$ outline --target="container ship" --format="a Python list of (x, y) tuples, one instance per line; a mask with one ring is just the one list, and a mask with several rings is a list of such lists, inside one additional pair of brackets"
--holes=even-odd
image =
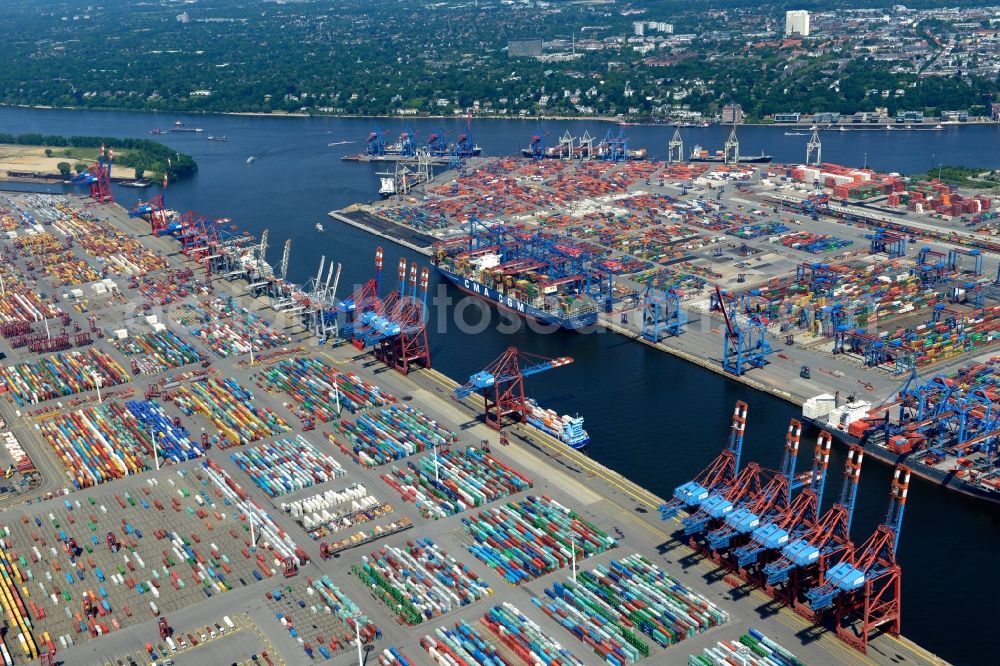
[(993, 504), (1000, 504), (1000, 476), (996, 467), (991, 466), (989, 455), (984, 457), (977, 453), (962, 455), (937, 445), (931, 445), (914, 449), (900, 445), (892, 438), (886, 442), (885, 418), (891, 404), (874, 408), (870, 402), (851, 398), (844, 404), (840, 404), (834, 395), (822, 394), (808, 399), (803, 405), (803, 420), (830, 433), (837, 440), (847, 444), (856, 444), (864, 447), (865, 453), (889, 465), (904, 462), (914, 474), (945, 489)]
[(521, 150), (522, 157), (537, 159), (582, 159), (595, 158), (612, 161), (642, 161), (648, 157), (648, 151), (644, 148), (629, 148), (627, 136), (623, 130), (616, 135), (610, 130), (605, 138), (598, 143), (587, 133), (578, 139), (567, 132), (559, 140), (558, 145), (545, 147), (545, 134), (540, 130), (529, 140), (529, 145)]
[[(715, 153), (711, 154), (699, 145), (695, 145), (691, 152), (689, 159), (690, 162), (699, 162), (724, 163), (726, 160), (724, 151), (715, 151)], [(771, 163), (773, 156), (764, 154), (762, 150), (761, 155), (751, 156), (747, 156), (739, 155), (737, 161), (740, 163), (754, 164), (759, 163)]]
[(589, 435), (583, 427), (583, 418), (579, 416), (558, 415), (554, 410), (541, 408), (534, 399), (528, 398), (527, 403), (531, 410), (526, 420), (529, 424), (557, 439), (568, 446), (575, 449), (583, 449), (590, 441)]
[[(538, 151), (531, 146), (521, 149), (522, 156), (528, 158), (563, 159), (568, 151), (562, 146), (550, 147)], [(610, 149), (603, 145), (598, 145), (593, 150), (593, 156), (585, 149), (572, 148), (571, 156), (575, 158), (581, 158), (594, 157), (600, 159), (610, 158)], [(624, 155), (626, 161), (641, 161), (647, 159), (648, 151), (644, 147), (635, 149), (625, 149)]]
[[(596, 324), (598, 315), (597, 304), (592, 286), (597, 281), (585, 269), (573, 273), (559, 269), (558, 262), (543, 261), (529, 255), (525, 247), (515, 242), (494, 245), (472, 250), (463, 250), (461, 245), (467, 241), (463, 238), (439, 242), (436, 246), (437, 252), (436, 263), (439, 273), (462, 291), (520, 316), (569, 330), (581, 329)], [(583, 268), (578, 263), (572, 268)]]

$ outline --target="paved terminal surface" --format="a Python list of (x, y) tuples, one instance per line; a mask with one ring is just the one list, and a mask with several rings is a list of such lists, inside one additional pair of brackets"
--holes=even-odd
[[(721, 212), (740, 216), (746, 225), (784, 224), (788, 230), (745, 239), (689, 223), (682, 215), (650, 214), (651, 228), (678, 225), (669, 243), (664, 241), (658, 251), (683, 249), (685, 262), (656, 258), (653, 270), (672, 274), (683, 294), (682, 305), (690, 320), (683, 335), (650, 342), (642, 339), (641, 297), (645, 286), (635, 273), (615, 277), (618, 300), (612, 313), (600, 315), (600, 325), (686, 359), (721, 374), (723, 320), (719, 312), (709, 312), (709, 294), (714, 283), (737, 294), (766, 285), (773, 279), (794, 276), (799, 264), (828, 263), (870, 264), (877, 274), (888, 257), (868, 254), (872, 226), (822, 215), (815, 218), (797, 207), (778, 206), (779, 197), (798, 203), (809, 193), (803, 184), (782, 183), (774, 177), (762, 184), (762, 173), (745, 165), (712, 184), (668, 174), (669, 166), (642, 162), (619, 166), (603, 175), (633, 171), (625, 187), (587, 196), (575, 189), (575, 170), (591, 163), (556, 168), (555, 160), (525, 161), (500, 186), (495, 171), (484, 170), (479, 188), (490, 195), (469, 195), (468, 188), (452, 190), (458, 176), (475, 180), (475, 170), (491, 162), (472, 162), (462, 174), (450, 171), (439, 174), (431, 185), (417, 187), (409, 196), (330, 213), (332, 218), (430, 255), (432, 241), (465, 232), (463, 225), (472, 213), (482, 222), (524, 223), (530, 231), (538, 221), (552, 217), (555, 226), (539, 225), (570, 243), (598, 246), (621, 259), (621, 247), (600, 246), (593, 224), (598, 210), (612, 218), (634, 218), (624, 232), (634, 247), (642, 245), (644, 226), (635, 222), (638, 210), (617, 202), (647, 195), (669, 197), (683, 206), (722, 206), (697, 214), (706, 220)], [(865, 367), (859, 354), (834, 355), (832, 338), (797, 328), (782, 330), (772, 322), (768, 328), (775, 351), (768, 358), (768, 365), (734, 379), (799, 405), (814, 395), (838, 392), (843, 400), (852, 395), (875, 404), (885, 401), (906, 380), (906, 374)], [(946, 256), (952, 246), (938, 241), (942, 234), (952, 234), (970, 243), (983, 239), (962, 223), (969, 217), (944, 219), (887, 207), (885, 195), (869, 201), (833, 205), (911, 227), (916, 231), (906, 244), (909, 261), (925, 246)], [(850, 241), (849, 246), (813, 254), (778, 242), (778, 235), (804, 233)], [(926, 323), (931, 314), (926, 309), (899, 319), (890, 311), (871, 318), (866, 328), (873, 333)], [(986, 353), (979, 351), (936, 360), (932, 371), (946, 374)], [(984, 251), (983, 276), (997, 275), (997, 257)], [(527, 192), (504, 199), (513, 184)], [(987, 291), (986, 306), (996, 305), (996, 293)], [(810, 379), (799, 377), (802, 366), (810, 367)], [(732, 179), (743, 173), (749, 179), (737, 185)], [(710, 278), (701, 285), (686, 274)], [(425, 232), (396, 223), (402, 218)], [(951, 282), (961, 285), (973, 278), (961, 277)], [(965, 311), (964, 305), (948, 305), (954, 310)], [(792, 345), (784, 344), (787, 335), (794, 337)], [(530, 175), (534, 163), (541, 175)], [(411, 213), (426, 207), (425, 216)], [(907, 269), (889, 270), (894, 275)]]
[[(570, 574), (566, 568), (514, 587), (465, 549), (472, 541), (460, 523), (470, 512), (429, 520), (380, 478), (392, 465), (366, 469), (330, 443), (324, 434), (336, 432), (337, 424), (316, 422), (314, 430), (304, 431), (298, 408), (287, 394), (264, 383), (262, 374), (285, 358), (313, 357), (359, 376), (397, 398), (397, 404), (413, 406), (458, 435), (455, 451), (489, 441), (495, 457), (534, 481), (534, 487), (492, 505), (547, 494), (617, 540), (617, 547), (579, 562), (581, 570), (638, 552), (729, 613), (729, 621), (664, 650), (654, 644), (645, 664), (684, 664), (690, 654), (755, 627), (809, 664), (944, 664), (908, 640), (879, 635), (864, 656), (785, 608), (775, 607), (762, 592), (736, 587), (726, 575), (674, 537), (677, 522), (661, 523), (656, 509), (663, 501), (595, 462), (531, 428), (514, 426), (507, 448), (478, 420), (478, 401), (453, 399), (454, 382), (431, 370), (403, 377), (349, 345), (317, 347), (298, 327), (284, 325), (263, 299), (242, 298), (247, 283), (214, 278), (212, 298), (236, 296), (249, 310), (277, 325), (288, 337), (275, 349), (257, 351), (253, 364), (248, 353), (216, 354), (177, 323), (183, 304), (208, 301), (207, 293), (175, 294), (166, 308), (136, 308), (144, 299), (125, 277), (110, 273), (122, 296), (101, 296), (88, 290), (84, 298), (57, 304), (86, 331), (90, 313), (104, 334), (92, 343), (128, 370), (132, 359), (107, 341), (112, 331), (149, 332), (145, 317), (152, 312), (212, 361), (209, 369), (191, 363), (162, 372), (131, 374), (129, 383), (104, 390), (100, 406), (94, 389), (22, 407), (0, 395), (0, 412), (37, 469), (41, 483), (5, 497), (0, 522), (9, 529), (2, 548), (18, 555), (28, 599), (44, 607), (46, 618), (35, 617), (33, 632), (37, 642), (46, 631), (57, 645), (57, 661), (68, 664), (150, 664), (147, 644), (179, 664), (264, 663), (263, 654), (275, 664), (356, 663), (353, 631), (306, 589), (325, 574), (379, 628), (380, 636), (363, 659), (373, 665), (382, 649), (398, 645), (414, 664), (432, 664), (418, 640), (438, 627), (465, 620), (493, 639), (478, 623), (491, 605), (510, 602), (586, 664), (601, 663), (592, 651), (530, 602)], [(232, 378), (254, 393), (250, 403), (288, 424), (288, 431), (224, 449), (218, 440), (205, 456), (232, 479), (309, 558), (292, 578), (285, 578), (266, 541), (252, 545), (248, 524), (202, 469), (203, 458), (155, 468), (148, 452), (136, 454), (147, 470), (64, 494), (67, 466), (37, 428), (60, 414), (123, 403), (126, 390), (136, 399), (167, 376), (178, 381), (156, 386), (163, 395), (154, 399), (199, 442), (203, 429), (211, 438), (219, 431), (207, 415), (179, 410), (178, 389), (209, 378)], [(403, 625), (349, 569), (382, 546), (399, 546), (427, 537), (491, 585), (494, 594), (413, 628)], [(320, 546), (280, 504), (359, 483), (393, 511), (375, 520), (380, 526), (409, 519), (412, 528), (347, 549), (327, 561), (320, 558)], [(231, 454), (299, 434), (345, 470), (345, 475), (272, 499), (231, 458)], [(86, 209), (166, 257), (174, 270), (186, 265), (173, 240), (150, 237), (145, 223), (110, 205)], [(100, 636), (75, 631), (85, 591), (103, 589), (119, 626)], [(299, 638), (315, 646), (336, 640), (341, 647), (328, 660), (316, 652), (312, 660), (275, 614), (290, 618)], [(14, 205), (35, 211), (55, 202), (79, 208), (82, 200), (6, 195)], [(168, 618), (178, 650), (172, 653), (159, 637), (150, 601)], [(38, 360), (38, 355), (0, 343), (10, 362)], [(77, 566), (64, 551), (60, 530), (77, 539)], [(27, 663), (12, 629), (5, 641), (16, 663)], [(198, 565), (217, 569), (228, 564), (224, 587)], [(71, 254), (99, 267), (103, 263), (75, 244)], [(326, 539), (343, 538), (367, 526), (355, 525)], [(169, 573), (179, 573), (186, 585), (176, 590)], [(121, 550), (108, 548), (105, 533), (112, 532)], [(48, 275), (28, 287), (49, 290)], [(226, 616), (234, 626), (212, 637), (212, 628), (225, 627)], [(141, 596), (134, 588), (156, 580)], [(65, 240), (54, 224), (45, 230)], [(63, 648), (58, 638), (68, 636), (74, 641)], [(100, 584), (95, 575), (99, 568), (108, 579)], [(164, 269), (149, 275), (163, 282)], [(72, 600), (60, 600), (57, 588)], [(15, 262), (23, 269), (24, 253)]]

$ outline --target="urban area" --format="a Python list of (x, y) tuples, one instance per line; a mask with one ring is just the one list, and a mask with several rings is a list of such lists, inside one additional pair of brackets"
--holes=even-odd
[[(807, 10), (768, 4), (719, 4), (717, 9), (653, 0), (564, 3), (529, 0), (477, 0), (466, 2), (342, 2), (246, 3), (233, 0), (91, 5), (12, 0), (0, 8), (0, 16), (22, 25), (0, 57), (0, 103), (101, 109), (362, 115), (436, 115), (624, 117), (643, 121), (722, 122), (722, 106), (739, 103), (751, 122), (774, 122), (777, 114), (837, 113), (844, 117), (863, 112), (873, 119), (913, 111), (934, 119), (996, 120), (1000, 7), (975, 4), (964, 8), (876, 3), (870, 9), (843, 2), (813, 4)], [(101, 53), (101, 67), (95, 67), (79, 53)], [(436, 25), (441, 29), (419, 30), (418, 25)], [(262, 45), (247, 53), (246, 43)]]

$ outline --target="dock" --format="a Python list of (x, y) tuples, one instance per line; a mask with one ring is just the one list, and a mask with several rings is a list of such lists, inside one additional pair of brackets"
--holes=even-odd
[[(161, 646), (149, 601), (169, 620), (175, 642), (188, 638), (173, 658), (242, 663), (265, 650), (274, 664), (302, 663), (307, 656), (295, 636), (301, 635), (317, 655), (323, 643), (335, 664), (354, 664), (353, 632), (342, 617), (315, 608), (325, 594), (341, 594), (359, 607), (376, 657), (393, 646), (414, 663), (431, 663), (418, 638), (463, 620), (497, 643), (481, 621), (492, 607), (509, 602), (585, 663), (596, 663), (597, 655), (531, 603), (531, 596), (569, 577), (568, 568), (544, 574), (525, 586), (512, 586), (467, 550), (472, 542), (461, 521), (491, 507), (545, 496), (578, 513), (581, 519), (612, 538), (616, 546), (577, 562), (582, 572), (638, 553), (725, 612), (727, 620), (665, 649), (653, 644), (646, 663), (682, 661), (719, 641), (736, 639), (753, 627), (809, 663), (891, 664), (902, 658), (913, 664), (945, 664), (905, 638), (876, 637), (866, 657), (786, 609), (775, 609), (763, 593), (740, 585), (673, 535), (676, 524), (661, 522), (656, 510), (663, 500), (581, 453), (528, 426), (512, 427), (509, 447), (498, 446), (495, 432), (480, 423), (477, 397), (454, 400), (455, 381), (431, 369), (399, 376), (348, 344), (317, 346), (309, 334), (272, 311), (265, 300), (248, 296), (245, 283), (213, 277), (210, 292), (202, 281), (201, 266), (179, 252), (175, 240), (150, 235), (147, 223), (112, 205), (85, 208), (78, 197), (6, 194), (11, 204), (33, 211), (58, 210), (64, 215), (41, 229), (63, 244), (82, 219), (138, 244), (129, 248), (131, 262), (147, 262), (141, 280), (112, 272), (106, 294), (69, 274), (43, 278), (66, 282), (54, 291), (68, 293), (57, 305), (85, 332), (92, 316), (98, 331), (80, 353), (99, 352), (121, 367), (128, 380), (117, 385), (86, 386), (59, 398), (17, 405), (9, 392), (0, 398), (0, 412), (42, 479), (37, 487), (2, 499), (5, 512), (26, 518), (7, 521), (12, 530), (3, 547), (8, 554), (30, 556), (36, 534), (59, 549), (20, 567), (31, 572), (32, 602), (45, 608), (45, 618), (32, 612), (35, 641), (48, 632), (62, 661), (113, 664), (118, 659), (149, 663), (145, 643)], [(428, 456), (420, 452), (391, 464), (365, 467), (333, 443), (348, 441), (339, 425), (379, 411), (372, 406), (325, 421), (307, 411), (273, 380), (297, 359), (310, 359), (352, 375), (356, 387), (375, 387), (456, 434), (451, 455), (489, 441), (492, 456), (533, 483), (502, 501), (436, 519), (430, 518), (383, 480), (390, 468)], [(155, 466), (147, 448), (137, 444), (133, 457), (144, 469), (75, 489), (67, 481), (68, 464), (35, 426), (78, 414), (110, 416), (128, 400), (145, 400), (163, 409), (162, 433), (174, 442), (173, 422), (186, 429), (194, 446), (204, 431), (213, 447), (199, 456)], [(366, 555), (426, 538), (488, 583), (491, 594), (412, 627), (398, 625), (395, 614), (350, 572)], [(374, 519), (327, 535), (322, 541), (348, 540), (335, 558), (322, 560), (320, 544), (281, 504), (349, 487), (358, 483), (387, 510)], [(233, 455), (253, 456), (301, 437), (321, 456), (332, 475), (287, 492), (258, 484)], [(283, 577), (282, 543), (251, 533), (250, 520), (232, 503), (221, 502), (227, 490), (212, 480), (228, 478), (270, 518), (302, 559), (291, 577)], [(70, 594), (68, 601), (35, 592), (40, 581), (51, 592), (44, 571), (70, 564), (59, 537), (60, 530), (76, 536), (86, 562), (77, 585), (59, 585)], [(110, 608), (95, 624), (120, 623), (105, 636), (77, 632), (59, 606), (80, 610), (85, 589)], [(248, 413), (234, 420), (199, 404), (211, 390), (232, 415), (251, 405), (260, 420), (251, 439), (236, 442), (229, 433), (247, 432)], [(213, 312), (236, 344), (191, 335), (207, 312)], [(66, 252), (84, 267), (117, 248), (77, 242)], [(132, 585), (97, 580), (126, 564), (124, 582), (157, 581), (159, 592), (138, 597)], [(253, 362), (244, 344), (255, 344), (256, 319), (270, 323), (269, 343), (256, 349)], [(0, 342), (10, 364), (36, 362), (38, 355)], [(166, 351), (179, 346), (212, 361), (207, 369)], [(352, 536), (365, 534), (375, 524), (386, 534), (353, 546)], [(115, 333), (120, 329), (140, 345), (137, 357)], [(16, 663), (25, 663), (10, 631), (6, 643)], [(156, 337), (150, 316), (179, 338)], [(109, 531), (125, 548), (111, 553), (103, 541)], [(169, 558), (174, 577), (151, 573)], [(369, 218), (343, 214), (344, 223), (369, 224)], [(144, 359), (137, 374), (126, 370), (133, 358)], [(225, 387), (224, 380), (233, 380), (253, 396)], [(11, 266), (22, 271), (26, 245)], [(424, 239), (401, 237), (419, 248)], [(130, 424), (127, 413), (113, 417)], [(407, 526), (396, 533), (388, 525)]]

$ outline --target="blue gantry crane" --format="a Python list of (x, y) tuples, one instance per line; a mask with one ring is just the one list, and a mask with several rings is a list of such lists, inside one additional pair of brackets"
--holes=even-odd
[(376, 125), (370, 134), (366, 143), (366, 155), (373, 157), (379, 157), (385, 155), (385, 142), (380, 125)]
[(466, 114), (466, 123), (465, 130), (459, 134), (455, 143), (454, 156), (461, 159), (478, 156), (481, 150), (475, 142), (471, 129), (471, 111)]
[(917, 263), (915, 267), (922, 283), (926, 286), (932, 286), (946, 280), (949, 272), (945, 254), (930, 247), (926, 246), (919, 249)]
[(682, 308), (680, 302), (680, 294), (672, 287), (662, 290), (657, 290), (651, 281), (647, 286), (643, 298), (642, 335), (644, 339), (654, 342), (658, 342), (665, 336), (676, 336), (684, 333), (684, 327), (688, 322), (688, 315)]
[(623, 162), (628, 160), (628, 139), (624, 129), (619, 130), (618, 134), (615, 134), (613, 130), (609, 128), (603, 141), (600, 145), (602, 159), (606, 161), (617, 162)]
[(682, 508), (691, 512), (695, 511), (714, 489), (727, 486), (733, 482), (740, 470), (741, 454), (748, 410), (747, 402), (737, 401), (734, 409), (731, 428), (726, 449), (721, 452), (713, 462), (694, 479), (679, 486), (674, 490), (673, 497), (659, 508), (662, 520), (668, 520), (676, 516)]
[(461, 399), (478, 392), (484, 397), (485, 423), (500, 431), (504, 423), (504, 418), (511, 415), (516, 416), (518, 422), (526, 421), (530, 410), (524, 388), (524, 377), (573, 363), (573, 359), (569, 357), (550, 358), (521, 351), (511, 345), (502, 355), (483, 370), (473, 374), (465, 384), (454, 389), (456, 397)]
[(796, 273), (796, 283), (801, 284), (808, 284), (811, 292), (816, 295), (832, 296), (839, 279), (839, 274), (833, 270), (830, 264), (817, 262), (799, 264)]
[(529, 157), (533, 159), (543, 159), (546, 155), (546, 147), (545, 134), (539, 127), (532, 136), (529, 143), (528, 148), (522, 151), (525, 157)]
[[(947, 265), (949, 271), (967, 276), (978, 277), (982, 276), (983, 266), (983, 255), (980, 249), (972, 249), (955, 247), (948, 250)], [(959, 260), (959, 256), (964, 256), (972, 259), (972, 267), (963, 266)]]
[(766, 329), (764, 321), (758, 315), (750, 315), (742, 325), (737, 319), (736, 310), (727, 303), (727, 297), (717, 285), (715, 289), (714, 302), (723, 314), (726, 327), (723, 333), (724, 340), (722, 364), (725, 371), (740, 376), (750, 368), (762, 367), (768, 364), (767, 356), (774, 351), (766, 337)]
[(402, 133), (400, 134), (398, 142), (399, 154), (405, 157), (415, 157), (417, 150), (416, 138), (412, 126), (407, 125)]
[(832, 608), (837, 636), (866, 654), (869, 637), (874, 630), (887, 626), (891, 635), (898, 636), (900, 631), (901, 568), (896, 560), (911, 471), (905, 465), (897, 465), (892, 479), (889, 507), (885, 519), (865, 542), (827, 570), (824, 582), (806, 591), (805, 595), (811, 609), (818, 613)]
[(880, 228), (876, 228), (873, 234), (868, 234), (864, 237), (870, 241), (869, 254), (886, 254), (890, 259), (904, 257), (906, 252), (906, 236)]
[(432, 131), (428, 138), (427, 147), (429, 155), (433, 157), (446, 157), (449, 153), (445, 131), (439, 126)]

